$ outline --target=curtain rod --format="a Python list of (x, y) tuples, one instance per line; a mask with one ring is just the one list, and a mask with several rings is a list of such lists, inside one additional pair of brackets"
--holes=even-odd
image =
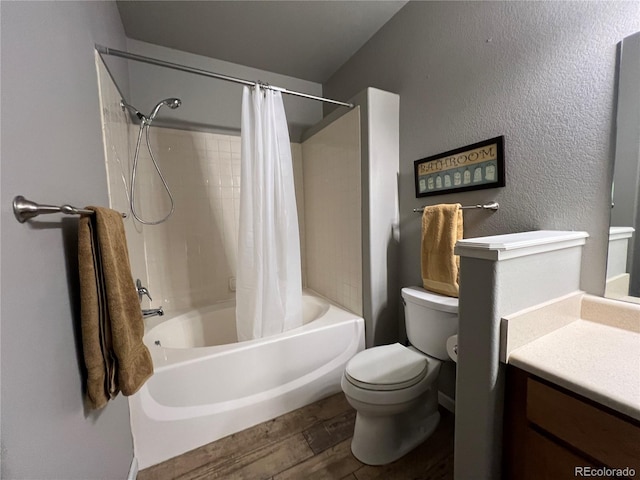
[(251, 81), (196, 68), (178, 64), (114, 49), (96, 44), (95, 47), (99, 54), (109, 55), (141, 62), (208, 77), (241, 84), (249, 86), (254, 86), (258, 85), (287, 94), (338, 105), (344, 106), (350, 108), (354, 108), (354, 104), (339, 101), (290, 90), (280, 87), (262, 84), (261, 82)]

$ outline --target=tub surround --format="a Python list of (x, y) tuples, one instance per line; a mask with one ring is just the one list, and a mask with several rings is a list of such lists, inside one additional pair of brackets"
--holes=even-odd
[(306, 250), (306, 286), (357, 314), (362, 316), (362, 221), (361, 182), (360, 113), (357, 107), (305, 140), (301, 145), (302, 187), (304, 194), (304, 230)]
[(500, 362), (500, 320), (511, 313), (570, 294), (580, 289), (580, 271), (583, 247), (588, 236), (586, 232), (556, 231), (534, 231), (505, 235), (465, 239), (458, 242), (455, 251), (460, 257), (460, 291), (457, 376), (456, 380), (455, 479), (492, 479), (501, 477), (502, 428), (504, 399), (505, 365)]
[(398, 341), (399, 283), (398, 267), (399, 249), (398, 173), (399, 169), (399, 113), (400, 99), (397, 94), (373, 88), (367, 88), (348, 100), (357, 108), (349, 111), (337, 111), (306, 132), (302, 141), (307, 274), (307, 286), (365, 318), (366, 325), (366, 347), (391, 343)]
[[(501, 360), (507, 363), (640, 421), (640, 305), (626, 304), (577, 292), (564, 298), (505, 317), (502, 321), (503, 338)], [(551, 330), (541, 336), (537, 336), (534, 327), (538, 323)], [(526, 340), (527, 331), (532, 332), (531, 337)]]

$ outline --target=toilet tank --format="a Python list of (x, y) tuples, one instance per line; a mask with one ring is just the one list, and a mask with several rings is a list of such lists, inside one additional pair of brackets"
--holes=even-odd
[(401, 292), (405, 311), (405, 321), (408, 340), (417, 349), (430, 356), (443, 360), (449, 360), (449, 356), (446, 350), (446, 342), (448, 337), (457, 334), (458, 326), (458, 298), (450, 297), (431, 292), (419, 287), (404, 287)]

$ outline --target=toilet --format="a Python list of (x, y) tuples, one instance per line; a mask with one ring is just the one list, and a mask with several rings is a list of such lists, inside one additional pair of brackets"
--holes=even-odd
[(419, 287), (408, 287), (401, 290), (405, 311), (406, 333), (411, 346), (406, 347), (398, 343), (370, 348), (358, 353), (348, 362), (341, 381), (342, 389), (349, 403), (357, 412), (354, 432), (351, 446), (352, 452), (357, 459), (368, 465), (382, 465), (393, 462), (415, 448), (431, 435), (439, 423), (437, 379), (442, 362), (450, 359), (445, 345), (450, 336), (457, 334), (458, 322), (458, 299), (429, 292)]

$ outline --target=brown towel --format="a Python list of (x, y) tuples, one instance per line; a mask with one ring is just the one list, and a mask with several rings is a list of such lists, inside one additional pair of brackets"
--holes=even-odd
[(463, 218), (460, 204), (442, 204), (424, 208), (422, 220), (421, 264), (423, 283), (425, 289), (448, 296), (458, 297), (459, 289), (458, 281), (459, 269), (459, 256), (454, 255), (454, 247), (457, 241), (463, 238)]
[(131, 273), (125, 234), (121, 214), (110, 209), (98, 207), (86, 207), (95, 211), (94, 215), (81, 217), (79, 221), (79, 265), (81, 308), (81, 321), (84, 357), (87, 370), (87, 397), (90, 408), (101, 408), (120, 391), (126, 396), (136, 392), (153, 373), (153, 364), (148, 350), (142, 341), (144, 327), (140, 305)]

